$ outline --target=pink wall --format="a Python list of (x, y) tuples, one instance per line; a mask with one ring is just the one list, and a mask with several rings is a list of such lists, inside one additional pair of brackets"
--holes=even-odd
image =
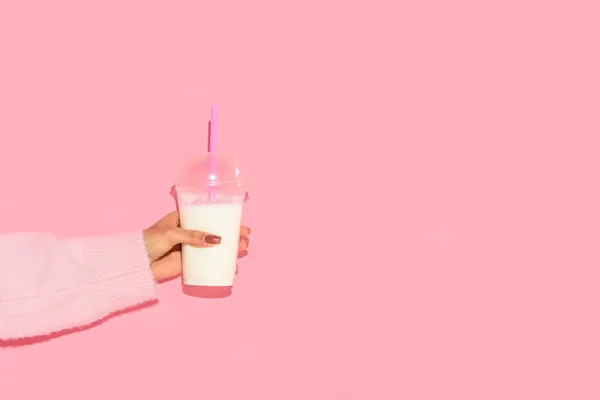
[(600, 194), (598, 190), (599, 75), (597, 11), (582, 2), (497, 1), (436, 1), (264, 1), (54, 1), (0, 0), (0, 220), (2, 230), (53, 230), (72, 233), (104, 233), (146, 226), (174, 207), (168, 188), (183, 159), (203, 149), (210, 102), (220, 105), (221, 144), (245, 162), (252, 195), (244, 219), (254, 230), (250, 257), (242, 261), (233, 297), (217, 300), (201, 300), (184, 296), (177, 281), (160, 286), (160, 305), (119, 317), (92, 329), (33, 346), (0, 349), (0, 399), (36, 399), (51, 395), (61, 399), (321, 399), (325, 400), (416, 399), (596, 399), (600, 397), (599, 261)]

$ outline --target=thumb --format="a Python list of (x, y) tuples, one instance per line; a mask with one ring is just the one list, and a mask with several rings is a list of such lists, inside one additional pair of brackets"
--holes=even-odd
[(204, 247), (216, 245), (221, 243), (221, 237), (219, 236), (200, 231), (182, 229), (182, 228), (177, 227), (170, 230), (167, 238), (171, 246), (174, 246), (180, 244), (187, 244), (198, 247)]

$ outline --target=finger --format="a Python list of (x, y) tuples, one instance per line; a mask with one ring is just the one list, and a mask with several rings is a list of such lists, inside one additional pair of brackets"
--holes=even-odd
[(182, 269), (181, 256), (181, 252), (177, 251), (174, 251), (169, 253), (162, 258), (158, 260), (152, 264), (151, 269), (156, 281), (163, 281), (171, 278), (176, 276), (180, 274)]
[(219, 236), (199, 231), (186, 230), (178, 227), (176, 227), (169, 230), (167, 234), (170, 245), (174, 246), (178, 244), (188, 244), (197, 247), (205, 247), (217, 245), (221, 243), (221, 237)]
[(168, 214), (160, 220), (153, 225), (155, 227), (174, 227), (178, 226), (179, 222), (179, 212), (176, 210)]
[(251, 233), (251, 229), (245, 226), (242, 226), (240, 230), (240, 236), (243, 237), (249, 236)]
[(244, 237), (240, 239), (239, 244), (238, 251), (241, 252), (246, 250), (249, 246), (249, 239), (246, 237)]

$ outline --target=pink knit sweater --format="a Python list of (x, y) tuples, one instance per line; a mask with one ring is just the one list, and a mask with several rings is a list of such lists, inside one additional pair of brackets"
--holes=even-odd
[(93, 323), (115, 312), (155, 299), (155, 284), (149, 268), (149, 262), (141, 231), (129, 234), (84, 238), (60, 238), (50, 234), (32, 233), (20, 233), (0, 236), (0, 340), (10, 340), (45, 335)]

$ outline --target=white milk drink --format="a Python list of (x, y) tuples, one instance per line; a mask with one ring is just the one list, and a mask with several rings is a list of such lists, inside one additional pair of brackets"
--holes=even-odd
[(190, 286), (231, 287), (233, 283), (236, 271), (242, 211), (246, 192), (239, 175), (239, 169), (226, 157), (218, 153), (208, 153), (204, 158), (190, 166), (175, 187), (177, 193), (181, 227), (190, 230), (197, 230), (221, 237), (221, 244), (205, 247), (193, 247), (189, 245), (182, 245), (183, 283)]
[(200, 204), (180, 207), (180, 215), (181, 227), (188, 230), (197, 230), (220, 236), (221, 244), (211, 247), (203, 248), (182, 245), (183, 269), (184, 284), (198, 286), (232, 286), (236, 270), (242, 212), (242, 204)]

